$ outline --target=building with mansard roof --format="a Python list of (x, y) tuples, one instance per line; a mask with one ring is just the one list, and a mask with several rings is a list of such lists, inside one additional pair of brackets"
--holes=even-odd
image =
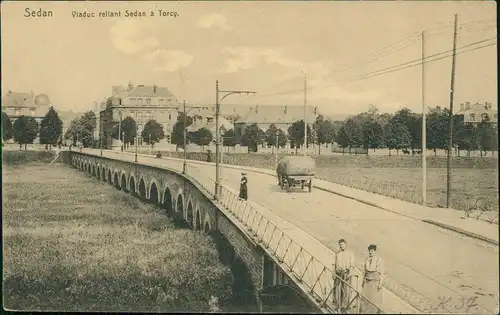
[(141, 133), (146, 123), (150, 120), (154, 119), (163, 126), (166, 140), (170, 142), (170, 135), (173, 127), (177, 120), (178, 112), (180, 105), (177, 99), (168, 88), (154, 85), (139, 85), (135, 86), (130, 83), (126, 86), (112, 86), (112, 96), (108, 97), (102, 105), (99, 113), (100, 135), (103, 139), (106, 146), (111, 140), (111, 133), (114, 126), (127, 117), (131, 117), (136, 121), (138, 128), (139, 141), (142, 142), (140, 138)]
[(476, 104), (472, 104), (469, 102), (464, 103), (460, 104), (460, 110), (455, 113), (458, 115), (464, 115), (464, 123), (471, 123), (475, 124), (479, 123), (483, 121), (488, 121), (496, 124), (498, 120), (498, 112), (497, 108), (492, 107), (492, 102), (486, 102), (482, 104), (478, 102)]
[[(253, 124), (257, 124), (259, 128), (265, 132), (272, 125), (279, 129), (283, 130), (287, 135), (288, 131), (288, 128), (296, 121), (304, 120), (304, 106), (300, 105), (292, 106), (288, 105), (266, 106), (258, 106), (253, 107), (240, 119), (234, 123), (235, 129), (235, 133), (238, 138), (243, 135), (246, 127)], [(306, 120), (311, 129), (318, 115), (317, 108), (314, 106), (306, 106)]]

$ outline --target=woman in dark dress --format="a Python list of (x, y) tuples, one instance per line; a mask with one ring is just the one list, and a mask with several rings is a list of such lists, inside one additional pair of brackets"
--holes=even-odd
[(240, 189), (239, 198), (245, 200), (247, 200), (248, 196), (247, 186), (247, 182), (246, 173), (241, 173), (242, 177), (240, 183)]

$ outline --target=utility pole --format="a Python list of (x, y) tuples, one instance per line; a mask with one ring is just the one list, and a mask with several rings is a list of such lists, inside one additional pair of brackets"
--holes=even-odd
[(183, 174), (186, 174), (186, 169), (187, 165), (186, 158), (187, 160), (186, 146), (187, 138), (186, 134), (187, 124), (186, 110), (185, 99), (183, 102), (183, 151), (184, 149), (183, 158)]
[(427, 190), (426, 186), (427, 182), (426, 165), (426, 155), (427, 151), (426, 142), (427, 142), (426, 137), (426, 117), (425, 94), (425, 36), (425, 31), (422, 31), (422, 80), (422, 137), (422, 176), (423, 180), (422, 185), (422, 205), (426, 207), (426, 196)]
[(137, 164), (138, 158), (138, 132), (137, 115), (137, 111), (135, 111), (136, 130), (135, 143), (135, 161)]
[(119, 112), (120, 118), (118, 128), (119, 128), (118, 133), (119, 139), (117, 140), (122, 141), (121, 134), (122, 134), (121, 131), (121, 125), (122, 117), (122, 113), (121, 111)]
[[(223, 91), (219, 90), (219, 83), (217, 79), (216, 84), (216, 92), (215, 121), (216, 127), (215, 125), (216, 131), (215, 129), (216, 135), (216, 152), (215, 156), (216, 162), (216, 177), (214, 197), (215, 200), (218, 200), (219, 195), (220, 179), (220, 165), (221, 161), (220, 148), (222, 138), (220, 136), (219, 124), (220, 124), (219, 120), (220, 112), (220, 103), (228, 96), (234, 94), (250, 94), (250, 93), (254, 94), (257, 92), (249, 91)], [(219, 98), (219, 93), (226, 93), (220, 100)]]
[(307, 154), (307, 110), (306, 106), (307, 102), (307, 78), (305, 73), (304, 76), (304, 149), (303, 153), (305, 157)]
[(183, 160), (183, 174), (186, 174), (187, 170), (187, 114), (193, 109), (206, 109), (209, 107), (203, 106), (188, 106), (189, 110), (186, 111), (186, 107), (185, 100), (183, 102), (183, 131), (183, 143), (184, 147)]
[(451, 167), (452, 159), (453, 137), (453, 105), (454, 97), (455, 77), (456, 55), (457, 26), (457, 14), (455, 14), (454, 27), (453, 53), (452, 58), (452, 68), (451, 81), (450, 98), (449, 121), (449, 135), (448, 139), (447, 162), (447, 203), (446, 201), (447, 208), (451, 208)]
[(278, 154), (279, 142), (278, 144), (279, 139), (279, 135), (277, 134), (276, 133), (275, 151), (276, 149), (275, 156), (275, 163), (277, 168), (278, 160)]

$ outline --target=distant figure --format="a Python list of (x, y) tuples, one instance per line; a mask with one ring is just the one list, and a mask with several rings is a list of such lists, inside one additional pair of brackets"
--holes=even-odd
[(247, 200), (248, 196), (247, 185), (247, 180), (246, 173), (241, 173), (242, 177), (240, 182), (240, 186), (239, 199), (246, 200)]
[(211, 152), (209, 149), (207, 152), (207, 162), (212, 162), (212, 157)]
[(334, 285), (335, 291), (334, 298), (334, 302), (338, 307), (339, 305), (342, 313), (347, 312), (347, 306), (349, 305), (350, 297), (350, 287), (345, 283), (350, 283), (350, 279), (353, 273), (355, 264), (355, 257), (353, 252), (346, 249), (347, 242), (343, 239), (338, 240), (340, 251), (336, 253), (336, 256), (333, 268), (336, 276), (334, 276)]
[(162, 158), (162, 155), (159, 150), (157, 154), (156, 153), (156, 158)]
[(385, 271), (384, 262), (381, 258), (376, 255), (377, 245), (372, 245), (368, 246), (369, 256), (366, 260), (365, 264), (363, 280), (363, 294), (370, 302), (363, 300), (361, 302), (361, 313), (368, 314), (377, 314), (378, 310), (371, 303), (380, 308), (382, 305), (382, 289)]

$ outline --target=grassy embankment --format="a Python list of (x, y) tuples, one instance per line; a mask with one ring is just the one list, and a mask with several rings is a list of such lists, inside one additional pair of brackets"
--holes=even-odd
[(229, 297), (231, 290), (232, 276), (229, 268), (220, 263), (216, 246), (210, 238), (199, 232), (174, 228), (170, 220), (156, 208), (143, 204), (136, 199), (111, 187), (89, 178), (66, 166), (26, 163), (34, 160), (49, 161), (53, 158), (51, 153), (3, 153), (4, 172), (3, 176), (4, 296), (4, 308), (19, 310), (72, 311), (140, 311), (152, 312), (208, 311), (208, 302), (213, 295), (223, 299)]
[[(420, 203), (422, 196), (422, 182), (421, 157), (345, 155), (322, 155), (315, 157), (318, 168), (318, 177), (325, 180), (416, 203)], [(479, 205), (497, 210), (498, 200), (498, 158), (454, 157), (452, 164), (452, 206), (458, 210), (464, 210), (473, 204), (480, 197)], [(446, 157), (436, 156), (428, 156), (427, 161), (427, 198), (429, 206), (442, 207), (446, 205)], [(275, 157), (270, 154), (230, 154), (224, 154), (224, 163), (236, 165), (271, 169), (275, 168)], [(188, 158), (196, 160), (206, 160), (206, 153), (188, 153)], [(182, 158), (182, 152), (171, 152), (170, 156)], [(164, 152), (163, 156), (169, 156), (168, 152)]]

